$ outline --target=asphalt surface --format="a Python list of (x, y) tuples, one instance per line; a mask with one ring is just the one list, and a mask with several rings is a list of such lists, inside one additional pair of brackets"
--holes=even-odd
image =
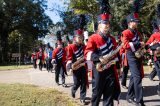
[[(66, 81), (67, 87), (62, 87), (62, 85), (57, 85), (54, 80), (55, 78), (55, 74), (50, 72), (49, 73), (45, 70), (40, 71), (37, 69), (26, 69), (22, 70), (18, 70), (4, 71), (0, 71), (0, 83), (20, 83), (29, 84), (38, 85), (36, 86), (51, 88), (56, 89), (65, 93), (69, 93), (67, 94), (71, 96), (71, 88), (73, 84), (73, 80), (72, 76), (66, 76)], [(157, 90), (158, 80), (157, 76), (154, 80), (156, 81), (150, 81), (147, 73), (145, 73), (145, 77), (142, 82), (144, 90), (144, 101), (146, 106), (160, 106), (160, 96), (158, 96), (156, 90)], [(117, 106), (134, 106), (126, 101), (126, 97), (127, 89), (125, 89), (121, 88), (120, 104)], [(87, 91), (87, 105), (90, 106), (90, 101), (92, 92), (91, 87), (91, 83), (90, 86), (88, 90)], [(76, 94), (76, 100), (79, 101), (79, 89)], [(102, 105), (102, 101), (100, 104), (100, 106)], [(115, 102), (115, 106), (116, 106), (117, 102)], [(128, 85), (128, 81), (127, 79), (127, 83)], [(60, 78), (61, 80), (61, 77)]]

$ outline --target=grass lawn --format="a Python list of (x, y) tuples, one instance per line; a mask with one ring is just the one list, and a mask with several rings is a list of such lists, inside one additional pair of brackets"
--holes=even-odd
[[(19, 66), (13, 65), (9, 65), (11, 66), (0, 66), (0, 71), (13, 70), (18, 70), (22, 69), (33, 68), (33, 65), (23, 65)], [(144, 65), (144, 67), (143, 67), (145, 72), (151, 72), (153, 68), (149, 67), (151, 66)]]
[(23, 65), (19, 66), (15, 65), (11, 65), (9, 66), (0, 66), (0, 71), (11, 70), (16, 70), (19, 69), (17, 70), (22, 69), (32, 68), (34, 66), (32, 65)]
[(67, 94), (64, 94), (56, 90), (45, 88), (47, 89), (37, 87), (32, 85), (18, 84), (0, 84), (0, 106), (78, 106), (79, 104), (74, 101), (69, 97), (68, 98)]
[(144, 65), (143, 68), (144, 68), (144, 72), (151, 72), (153, 70), (153, 66), (152, 69), (150, 66)]

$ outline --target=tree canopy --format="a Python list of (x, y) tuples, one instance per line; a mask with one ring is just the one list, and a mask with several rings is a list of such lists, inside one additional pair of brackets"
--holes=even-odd
[[(90, 23), (88, 27), (91, 32), (95, 28), (91, 29), (91, 25), (93, 27), (97, 20), (97, 17), (100, 13), (100, 7), (99, 0), (63, 0), (63, 1), (68, 3), (69, 6), (68, 11), (73, 11), (75, 15), (76, 14), (84, 14), (90, 16), (90, 19), (91, 21), (89, 21)], [(111, 8), (110, 10), (111, 14), (111, 23), (112, 31), (117, 33), (123, 30), (121, 28), (121, 23), (125, 18), (131, 11), (131, 4), (136, 0), (109, 0)], [(156, 8), (158, 3), (159, 5), (160, 1), (158, 0), (144, 0), (144, 3), (139, 13), (141, 22), (140, 25), (140, 29), (144, 34), (149, 35), (151, 34), (153, 29), (151, 24), (152, 20), (156, 17)], [(68, 14), (68, 17), (72, 15)], [(72, 20), (71, 17), (70, 20)], [(91, 23), (92, 22), (92, 25)]]
[[(0, 54), (5, 54), (1, 56), (0, 57), (2, 57), (0, 60), (3, 61), (7, 61), (7, 52), (9, 52), (8, 45), (13, 43), (11, 42), (9, 43), (8, 41), (12, 41), (14, 40), (9, 40), (10, 36), (8, 35), (12, 34), (11, 36), (15, 35), (18, 33), (11, 33), (14, 32), (16, 29), (24, 40), (25, 38), (25, 41), (34, 41), (32, 42), (30, 43), (32, 44), (36, 43), (34, 42), (39, 36), (44, 36), (48, 31), (48, 26), (52, 24), (52, 22), (50, 18), (45, 14), (46, 2), (48, 1), (44, 0), (4, 0), (0, 0), (0, 48), (1, 48), (0, 52), (1, 52)], [(29, 44), (28, 44), (29, 46), (31, 45)], [(17, 47), (16, 44), (15, 47)], [(27, 47), (27, 44), (26, 45)]]

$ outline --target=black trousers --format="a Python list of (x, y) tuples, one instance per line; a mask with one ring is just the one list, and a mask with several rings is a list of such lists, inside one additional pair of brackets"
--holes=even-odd
[(92, 95), (95, 90), (95, 77), (97, 74), (96, 68), (93, 64), (92, 71)]
[(114, 92), (116, 81), (114, 70), (114, 68), (112, 65), (109, 69), (105, 70), (102, 72), (98, 72), (97, 70), (93, 70), (94, 78), (93, 82), (94, 84), (94, 89), (92, 89), (93, 93), (92, 91), (92, 98), (91, 103), (92, 101), (92, 106), (99, 106), (99, 104), (102, 94), (103, 96), (103, 106), (113, 106)]
[(36, 59), (33, 59), (33, 67), (36, 69), (37, 68)]
[(130, 51), (127, 52), (127, 56), (130, 72), (131, 70), (131, 74), (130, 81), (127, 94), (127, 98), (131, 98), (132, 99), (136, 98), (136, 102), (138, 103), (143, 102), (143, 92), (142, 83), (141, 72), (140, 68), (141, 70), (141, 64), (142, 64), (141, 60), (136, 58), (134, 53)]
[(157, 74), (157, 72), (155, 68), (153, 68), (153, 69), (149, 75), (150, 79), (153, 79)]
[(73, 78), (74, 84), (71, 90), (71, 91), (74, 95), (79, 87), (80, 87), (80, 99), (83, 100), (85, 99), (86, 95), (86, 88), (87, 84), (86, 86), (87, 80), (86, 82), (87, 77), (86, 79), (87, 75), (85, 67), (83, 67), (79, 68), (79, 69), (74, 71), (73, 74)]
[[(160, 59), (158, 59), (158, 60), (154, 62), (155, 67), (157, 74), (157, 75), (159, 79), (159, 84), (157, 90), (158, 91), (160, 92)], [(159, 95), (160, 95), (160, 94), (159, 93)]]
[(52, 68), (51, 60), (53, 59), (47, 59), (46, 61), (46, 65), (47, 71), (50, 71)]
[(42, 60), (43, 59), (40, 59), (39, 66), (39, 70), (42, 70), (43, 65)]
[(55, 79), (56, 83), (59, 83), (59, 75), (61, 75), (62, 79), (62, 84), (65, 84), (65, 71), (64, 73), (65, 69), (66, 68), (62, 65), (64, 64), (59, 63), (60, 64), (57, 64), (55, 71)]
[(160, 81), (160, 60), (158, 60), (154, 62), (155, 69), (157, 73), (157, 75)]
[(122, 86), (126, 86), (127, 77), (129, 68), (129, 66), (124, 66), (123, 69), (122, 77), (121, 84)]

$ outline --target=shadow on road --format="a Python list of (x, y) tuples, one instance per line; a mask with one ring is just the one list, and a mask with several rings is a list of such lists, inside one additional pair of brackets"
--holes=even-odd
[[(157, 99), (153, 100), (144, 100), (144, 102), (156, 102), (160, 103), (160, 99)], [(157, 104), (157, 106), (158, 106), (158, 105)]]
[(126, 100), (126, 98), (127, 92), (121, 92), (120, 99), (121, 100)]
[(150, 96), (157, 95), (157, 86), (156, 85), (154, 86), (145, 86), (143, 87), (144, 97)]
[[(156, 95), (157, 95), (157, 86), (156, 85), (154, 86), (143, 86), (143, 92), (144, 94), (143, 93), (144, 97), (146, 97)], [(121, 94), (120, 99), (125, 100), (126, 98), (127, 92), (121, 92)]]

